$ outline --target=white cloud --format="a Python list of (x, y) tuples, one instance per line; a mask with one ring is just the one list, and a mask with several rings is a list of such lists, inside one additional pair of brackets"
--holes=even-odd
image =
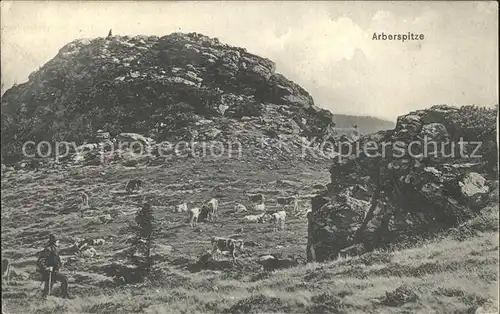
[(372, 19), (372, 22), (376, 24), (383, 25), (388, 25), (386, 24), (392, 20), (393, 20), (393, 15), (388, 11), (384, 10), (380, 10), (376, 12)]

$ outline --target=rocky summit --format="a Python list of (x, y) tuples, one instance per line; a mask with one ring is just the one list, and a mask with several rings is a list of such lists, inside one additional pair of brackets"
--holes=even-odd
[(64, 46), (55, 57), (29, 76), (29, 81), (11, 88), (2, 96), (2, 128), (3, 162), (19, 159), (22, 143), (29, 141), (66, 141), (80, 143), (94, 140), (98, 131), (110, 132), (112, 138), (122, 133), (137, 133), (151, 138), (155, 141), (170, 141), (187, 140), (200, 141), (221, 140), (239, 140), (244, 144), (257, 136), (272, 138), (285, 137), (298, 144), (301, 138), (321, 138), (333, 125), (332, 114), (328, 111), (315, 106), (312, 98), (304, 89), (275, 71), (275, 65), (272, 61), (252, 54), (241, 48), (228, 46), (217, 39), (194, 33), (174, 33), (163, 37), (151, 36), (114, 36), (103, 38), (76, 40)]
[(491, 109), (469, 106), (459, 108), (441, 105), (424, 110), (415, 111), (399, 117), (395, 129), (363, 136), (349, 145), (358, 149), (345, 150), (335, 159), (330, 171), (332, 177), (327, 190), (312, 201), (312, 211), (309, 215), (308, 244), (307, 253), (310, 260), (334, 259), (340, 255), (357, 254), (386, 246), (392, 243), (402, 243), (416, 235), (422, 236), (430, 232), (456, 227), (473, 217), (489, 204), (498, 202), (498, 148), (496, 144), (498, 106)]

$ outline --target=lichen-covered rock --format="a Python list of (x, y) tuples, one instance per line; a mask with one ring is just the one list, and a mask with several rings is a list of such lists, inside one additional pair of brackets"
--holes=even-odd
[[(472, 108), (468, 106), (460, 108), (437, 106), (399, 117), (395, 129), (361, 137), (356, 143), (362, 148), (371, 143), (374, 149), (349, 152), (334, 158), (331, 170), (331, 181), (326, 192), (312, 200), (312, 212), (309, 216), (308, 256), (314, 255), (318, 261), (337, 257), (342, 250), (354, 245), (362, 244), (366, 250), (384, 246), (407, 235), (453, 227), (471, 218), (491, 201), (495, 190), (489, 187), (486, 178), (497, 176), (496, 169), (487, 155), (465, 155), (473, 151), (475, 143), (490, 139), (495, 130), (495, 121), (492, 117), (498, 115), (498, 109)], [(455, 140), (468, 138), (468, 142), (461, 142), (463, 147), (446, 151), (441, 149)], [(498, 150), (495, 145), (482, 150), (490, 154)], [(470, 125), (465, 123), (467, 117), (475, 119), (478, 124)]]

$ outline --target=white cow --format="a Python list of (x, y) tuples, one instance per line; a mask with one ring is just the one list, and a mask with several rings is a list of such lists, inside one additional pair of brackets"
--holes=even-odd
[(259, 261), (262, 261), (270, 259), (276, 259), (275, 256), (271, 255), (263, 255), (265, 256), (260, 256), (259, 259)]
[(189, 209), (188, 210), (190, 222), (190, 225), (192, 228), (198, 224), (198, 218), (200, 214), (201, 211), (200, 208), (196, 207)]
[[(2, 280), (5, 276), (7, 283), (9, 280), (10, 271), (11, 265), (10, 260), (6, 258), (2, 259)], [(2, 281), (3, 283), (3, 280)]]
[(266, 209), (264, 202), (263, 204), (255, 204), (254, 206), (254, 210), (259, 211), (265, 211)]
[(266, 215), (265, 211), (264, 213), (257, 215), (247, 215), (242, 218), (243, 221), (246, 222), (261, 222), (265, 215)]
[(236, 205), (235, 203), (234, 209), (236, 213), (242, 212), (246, 212), (247, 210), (247, 209), (243, 204), (237, 203)]
[(88, 195), (87, 195), (83, 190), (80, 194), (82, 201), (82, 207), (87, 208), (89, 205), (88, 201), (89, 199)]
[(285, 225), (286, 211), (282, 210), (271, 214), (271, 222), (273, 222), (273, 231), (277, 231), (279, 226), (281, 227), (281, 231), (285, 229)]

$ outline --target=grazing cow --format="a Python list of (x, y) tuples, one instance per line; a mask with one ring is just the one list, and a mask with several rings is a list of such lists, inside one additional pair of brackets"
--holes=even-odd
[(201, 209), (204, 214), (203, 216), (206, 216), (208, 220), (209, 221), (213, 221), (217, 218), (218, 200), (214, 198), (213, 198), (205, 204), (203, 205)]
[(131, 179), (133, 180), (129, 180), (126, 186), (126, 190), (128, 194), (129, 193), (135, 190), (139, 190), (143, 182), (139, 179)]
[(88, 196), (83, 190), (80, 194), (82, 199), (82, 205), (83, 207), (87, 207), (89, 206), (88, 201)]
[(262, 222), (263, 218), (268, 214), (264, 212), (264, 213), (257, 215), (247, 215), (242, 218), (243, 221), (246, 222), (258, 223)]
[(254, 210), (259, 211), (265, 211), (266, 209), (265, 204), (257, 204), (255, 205), (254, 206)]
[(293, 208), (292, 212), (296, 212), (298, 209), (298, 200), (296, 196), (292, 196), (290, 197), (278, 197), (277, 200), (277, 205), (283, 207), (281, 208), (285, 208), (287, 206), (293, 206)]
[(259, 259), (259, 261), (263, 261), (269, 259), (276, 259), (276, 257), (272, 255), (263, 255), (265, 256), (260, 256)]
[(190, 224), (190, 225), (192, 228), (198, 225), (198, 219), (201, 211), (200, 208), (196, 207), (193, 207), (195, 208), (188, 209)]
[(237, 203), (234, 207), (235, 212), (239, 213), (240, 212), (246, 212), (247, 210), (247, 208), (243, 205), (239, 203)]
[(257, 210), (261, 211), (265, 210), (265, 198), (263, 194), (248, 194), (248, 202), (249, 207), (255, 209), (253, 210)]
[(283, 230), (285, 229), (285, 225), (286, 211), (282, 210), (284, 211), (279, 211), (271, 214), (271, 222), (273, 222), (273, 231), (277, 231), (278, 230), (278, 226), (280, 226), (281, 230)]
[(248, 194), (248, 200), (250, 203), (259, 204), (263, 204), (265, 202), (265, 198), (263, 194)]
[(212, 250), (212, 256), (215, 260), (216, 253), (226, 251), (228, 251), (232, 258), (233, 262), (236, 260), (235, 252), (237, 248), (240, 250), (240, 253), (243, 249), (244, 242), (241, 240), (232, 239), (228, 238), (216, 237), (215, 236), (211, 238)]
[(177, 212), (187, 212), (188, 210), (187, 204), (184, 201), (184, 203), (177, 205), (174, 211)]
[(7, 283), (9, 280), (10, 269), (11, 265), (9, 259), (5, 258), (3, 259), (2, 260), (2, 278), (4, 278), (5, 276)]

